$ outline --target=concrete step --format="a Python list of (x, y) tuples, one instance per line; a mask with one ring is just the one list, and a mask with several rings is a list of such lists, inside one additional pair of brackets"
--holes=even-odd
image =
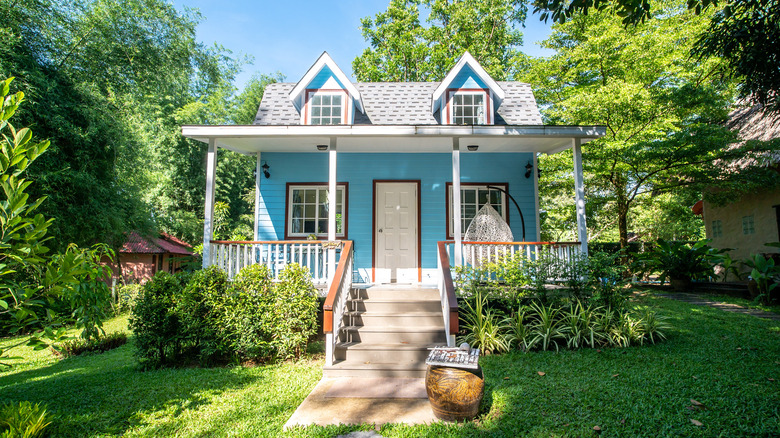
[(418, 288), (382, 286), (376, 286), (363, 289), (358, 289), (353, 292), (353, 298), (385, 300), (423, 300), (440, 301), (440, 297), (438, 289), (434, 288)]
[(350, 311), (346, 312), (344, 317), (345, 325), (354, 326), (360, 326), (374, 328), (391, 328), (406, 327), (435, 326), (443, 323), (443, 318), (441, 310), (437, 312), (428, 312), (422, 311), (401, 313), (389, 312), (368, 312)]
[(423, 361), (414, 365), (390, 363), (357, 363), (342, 361), (330, 367), (326, 366), (323, 370), (323, 377), (331, 378), (336, 377), (400, 377), (423, 378), (425, 377), (427, 367)]
[(337, 344), (334, 353), (336, 360), (343, 360), (359, 364), (378, 363), (392, 363), (402, 365), (414, 365), (425, 361), (429, 353), (428, 348), (444, 344), (416, 343), (401, 344), (397, 343), (379, 344), (357, 343), (353, 342), (351, 343), (341, 343)]
[(441, 311), (441, 304), (439, 300), (413, 300), (375, 299), (358, 299), (349, 301), (347, 305), (348, 310), (369, 312), (388, 313), (399, 313), (418, 312), (422, 311), (427, 312), (432, 312)]
[(444, 331), (443, 323), (435, 326), (401, 327), (394, 328), (378, 327), (346, 326), (342, 330), (342, 339), (353, 342), (370, 343), (427, 343), (431, 344), (440, 343), (446, 343), (446, 337)]

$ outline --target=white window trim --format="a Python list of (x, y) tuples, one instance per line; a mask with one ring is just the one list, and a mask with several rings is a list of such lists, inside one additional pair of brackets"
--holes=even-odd
[[(453, 235), (455, 212), (452, 196), (452, 191), (453, 185), (447, 182), (446, 197), (446, 201), (449, 207), (449, 213), (447, 228), (447, 239), (454, 239), (454, 233)], [(501, 183), (461, 183), (461, 192), (465, 190), (477, 190), (481, 189), (488, 190), (486, 186), (496, 186), (508, 191), (508, 183), (503, 182)], [(501, 197), (502, 209), (501, 215), (505, 222), (509, 223), (508, 199), (506, 193), (493, 189), (488, 189), (492, 191), (498, 191)], [(466, 235), (467, 225), (462, 227), (462, 237)], [(463, 206), (465, 196), (461, 193), (461, 203)], [(477, 204), (477, 213), (482, 206)], [(478, 192), (477, 194), (477, 203), (478, 201)]]
[(344, 125), (350, 123), (352, 118), (352, 114), (351, 107), (353, 106), (348, 104), (349, 96), (345, 89), (306, 89), (304, 109), (301, 122), (304, 125), (311, 125), (311, 100), (314, 95), (329, 95), (331, 96), (338, 95), (342, 96), (342, 119), (340, 124)]
[(484, 125), (493, 125), (493, 117), (490, 90), (486, 89), (469, 88), (467, 89), (452, 89), (447, 91), (446, 113), (446, 124), (450, 125), (454, 125), (454, 112), (453, 108), (454, 102), (454, 96), (459, 95), (480, 95), (484, 96), (483, 103), (484, 107), (483, 109), (485, 118)]
[[(327, 238), (328, 232), (319, 233), (305, 233), (307, 232), (295, 233), (292, 231), (293, 193), (294, 190), (318, 189), (328, 190), (328, 183), (301, 183), (299, 184), (289, 184), (287, 188), (287, 211), (285, 219), (285, 226), (286, 234), (285, 238), (305, 238), (312, 234), (314, 234), (318, 237), (323, 237)], [(348, 204), (347, 199), (348, 193), (347, 184), (339, 183), (337, 186), (337, 191), (342, 193), (341, 201), (342, 207), (342, 230), (335, 235), (338, 237), (345, 238), (347, 229), (347, 208)], [(317, 220), (328, 218), (319, 218), (319, 208), (316, 208)], [(317, 197), (319, 200), (319, 191)]]

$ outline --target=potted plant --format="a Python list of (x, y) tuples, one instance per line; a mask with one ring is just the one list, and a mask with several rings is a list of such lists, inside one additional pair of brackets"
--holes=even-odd
[(684, 290), (690, 287), (691, 281), (709, 278), (714, 276), (714, 265), (722, 259), (724, 251), (708, 246), (709, 240), (701, 240), (692, 244), (681, 242), (658, 239), (657, 244), (652, 251), (643, 254), (638, 258), (644, 272), (660, 272), (659, 280), (662, 283), (668, 279), (674, 290)]

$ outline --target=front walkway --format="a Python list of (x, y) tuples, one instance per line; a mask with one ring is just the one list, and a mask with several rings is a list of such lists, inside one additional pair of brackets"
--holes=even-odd
[(716, 308), (729, 312), (743, 314), (776, 321), (780, 321), (780, 314), (773, 313), (758, 309), (751, 309), (736, 304), (721, 302), (711, 299), (707, 295), (688, 292), (659, 292), (658, 295), (663, 297), (685, 302), (690, 304), (699, 305)]
[(306, 426), (314, 424), (322, 426), (344, 424), (352, 425), (361, 424), (370, 424), (380, 426), (386, 423), (427, 424), (437, 421), (430, 406), (425, 389), (424, 378), (392, 378), (388, 377), (360, 378), (351, 377), (331, 378), (324, 377), (298, 408), (284, 426), (285, 430), (297, 426)]

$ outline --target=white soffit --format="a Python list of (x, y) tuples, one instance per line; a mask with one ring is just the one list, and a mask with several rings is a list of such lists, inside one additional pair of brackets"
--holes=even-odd
[(362, 113), (365, 113), (360, 93), (354, 85), (328, 54), (327, 52), (323, 52), (317, 60), (309, 69), (294, 87), (289, 94), (291, 100), (298, 111), (301, 110), (303, 94), (307, 87), (320, 71), (326, 66), (331, 70), (336, 77), (344, 86), (350, 96), (354, 99), (356, 108)]
[(452, 138), (459, 138), (462, 151), (466, 151), (468, 145), (479, 145), (478, 153), (505, 152), (537, 152), (551, 154), (571, 148), (573, 138), (580, 138), (583, 144), (605, 135), (605, 128), (598, 126), (435, 126), (428, 125), (384, 126), (369, 125), (303, 126), (298, 125), (282, 126), (204, 126), (188, 125), (181, 128), (185, 137), (208, 143), (209, 138), (216, 138), (218, 146), (226, 149), (248, 154), (259, 152), (316, 152), (316, 145), (328, 144), (335, 136), (339, 152), (390, 153), (438, 152), (449, 153), (452, 149)]
[(457, 76), (464, 66), (468, 65), (477, 75), (486, 84), (493, 94), (498, 107), (505, 97), (505, 94), (503, 90), (498, 84), (484, 69), (475, 58), (466, 50), (455, 65), (448, 73), (437, 88), (433, 91), (431, 106), (433, 114), (439, 109), (441, 103), (441, 99), (444, 93)]

